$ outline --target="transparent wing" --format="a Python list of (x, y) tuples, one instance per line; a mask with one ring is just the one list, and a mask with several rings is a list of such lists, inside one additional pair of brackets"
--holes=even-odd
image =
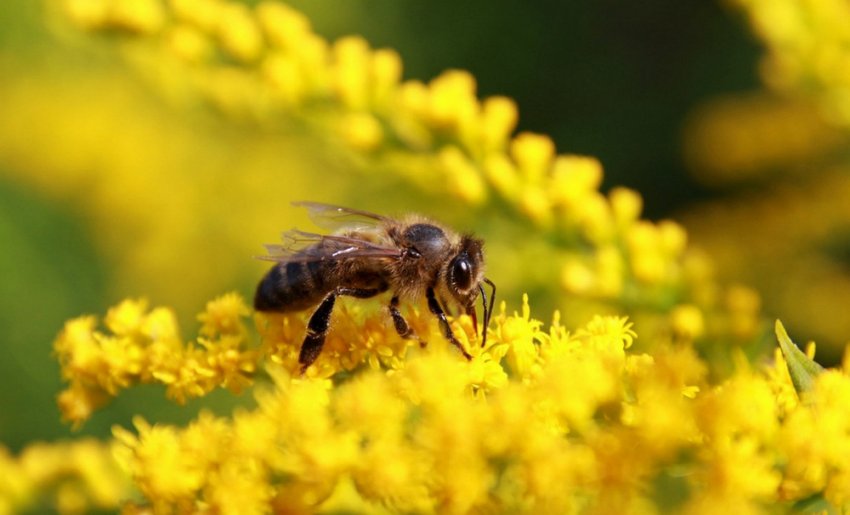
[(358, 258), (397, 258), (401, 256), (401, 249), (384, 246), (367, 240), (354, 237), (316, 234), (293, 229), (282, 234), (282, 244), (269, 244), (265, 245), (269, 255), (257, 257), (259, 259), (278, 262), (304, 262)]
[(358, 229), (373, 228), (388, 222), (393, 222), (390, 218), (365, 211), (322, 203), (305, 201), (292, 202), (293, 206), (307, 208), (310, 219), (318, 226), (328, 230), (337, 231), (343, 229)]

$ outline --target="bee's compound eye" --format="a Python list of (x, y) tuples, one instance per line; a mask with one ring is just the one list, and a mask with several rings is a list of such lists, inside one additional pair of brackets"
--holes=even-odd
[(466, 256), (460, 256), (454, 260), (451, 269), (451, 279), (453, 284), (460, 290), (468, 290), (472, 285), (472, 267)]

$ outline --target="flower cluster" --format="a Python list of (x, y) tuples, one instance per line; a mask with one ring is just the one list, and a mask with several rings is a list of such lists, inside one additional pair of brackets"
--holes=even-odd
[(0, 514), (57, 510), (61, 513), (80, 513), (90, 509), (114, 509), (134, 494), (130, 479), (112, 455), (112, 446), (90, 439), (80, 439), (72, 442), (42, 443), (32, 443), (18, 456), (12, 456), (6, 448), (0, 447)]
[(134, 384), (159, 383), (167, 386), (167, 395), (181, 403), (190, 398), (203, 396), (216, 387), (225, 387), (237, 393), (247, 385), (256, 368), (258, 350), (246, 348), (247, 330), (241, 318), (249, 313), (240, 296), (228, 294), (208, 303), (206, 311), (198, 316), (202, 326), (197, 341), (184, 343), (180, 338), (177, 322), (172, 310), (165, 308), (156, 308), (148, 312), (144, 300), (126, 300), (109, 311), (105, 319), (109, 334), (98, 331), (95, 316), (82, 317), (68, 321), (53, 346), (62, 369), (62, 376), (70, 385), (59, 396), (59, 404), (65, 419), (79, 424), (88, 419), (93, 411), (122, 390)]
[[(478, 349), (465, 319), (453, 321), (474, 359), (466, 361), (427, 324), (419, 328), (433, 342), (425, 349), (401, 344), (390, 323), (377, 324), (354, 303), (336, 314), (327, 349), (303, 376), (293, 358), (303, 336), (303, 327), (289, 318), (258, 316), (269, 382), (245, 376), (254, 387), (257, 407), (238, 409), (229, 417), (203, 412), (185, 428), (135, 419), (135, 430), (115, 427), (116, 458), (143, 498), (123, 501), (125, 510), (247, 512), (381, 511), (400, 512), (653, 512), (673, 509), (686, 513), (756, 513), (768, 503), (788, 508), (817, 494), (836, 508), (849, 505), (850, 483), (842, 450), (850, 446), (850, 417), (843, 408), (850, 399), (850, 375), (840, 370), (823, 371), (794, 347), (779, 324), (776, 329), (783, 351), (770, 366), (753, 369), (741, 355), (732, 376), (716, 384), (709, 381), (710, 368), (689, 345), (658, 345), (649, 354), (633, 351), (637, 335), (626, 318), (598, 317), (571, 333), (556, 315), (548, 328), (532, 317), (526, 297), (519, 313), (508, 314), (505, 304), (491, 326), (487, 349)], [(202, 334), (243, 334), (241, 302), (231, 294), (210, 303), (202, 316)], [(129, 301), (111, 310), (106, 323), (116, 335), (141, 330), (158, 310), (143, 314)], [(75, 373), (107, 385), (118, 378), (96, 360), (78, 364)], [(161, 349), (191, 375), (197, 363), (187, 364), (185, 348)], [(205, 384), (226, 384), (229, 374), (224, 368), (206, 367)], [(229, 350), (221, 338), (208, 344), (209, 356)], [(67, 327), (58, 341), (68, 341)]]

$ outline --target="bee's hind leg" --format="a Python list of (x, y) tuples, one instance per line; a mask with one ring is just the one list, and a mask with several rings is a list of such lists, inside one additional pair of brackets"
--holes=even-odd
[(426, 292), (427, 303), (431, 312), (438, 318), (439, 324), (443, 332), (446, 339), (458, 348), (467, 359), (471, 360), (472, 356), (466, 351), (460, 342), (454, 335), (448, 321), (445, 313), (436, 298), (433, 288), (428, 288)]
[(299, 355), (299, 362), (302, 374), (318, 357), (321, 352), (329, 328), (331, 316), (337, 295), (345, 295), (360, 298), (367, 298), (372, 297), (386, 290), (386, 287), (369, 289), (355, 288), (338, 288), (326, 296), (310, 317), (307, 327), (307, 333), (301, 347)]

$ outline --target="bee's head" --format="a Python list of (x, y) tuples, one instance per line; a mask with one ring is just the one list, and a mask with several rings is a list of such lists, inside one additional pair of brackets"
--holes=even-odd
[(483, 277), (484, 269), (483, 242), (465, 234), (461, 239), (457, 252), (452, 259), (448, 262), (445, 274), (446, 288), (460, 305), (466, 307), (471, 305), (475, 300), (478, 294), (478, 287)]
[[(461, 239), (457, 253), (448, 263), (444, 275), (446, 288), (462, 308), (466, 314), (472, 317), (477, 332), (477, 318), (474, 304), (480, 292), (484, 306), (484, 333), (482, 337), (482, 347), (486, 341), (486, 328), (489, 324), (495, 293), (495, 287), (492, 282), (484, 277), (483, 241), (465, 234)], [(486, 296), (481, 285), (482, 281), (486, 282), (494, 288), (488, 307)]]

